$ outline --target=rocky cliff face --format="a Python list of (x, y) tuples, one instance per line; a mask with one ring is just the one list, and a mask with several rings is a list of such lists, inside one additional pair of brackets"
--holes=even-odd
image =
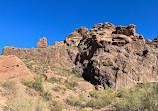
[(137, 83), (141, 82), (150, 81), (154, 78), (156, 78), (158, 73), (158, 60), (157, 56), (158, 52), (157, 49), (147, 45), (142, 35), (135, 33), (135, 29), (136, 27), (135, 25), (121, 26), (116, 27), (109, 23), (105, 23), (103, 24), (97, 24), (85, 34), (85, 36), (80, 42), (79, 46), (78, 46), (80, 50), (78, 55), (77, 56), (76, 61), (76, 65), (75, 70), (82, 74), (85, 79), (93, 84), (97, 86), (100, 85), (104, 87), (106, 89), (110, 87), (110, 88), (117, 89), (121, 87), (128, 87), (132, 86)]
[(7, 47), (4, 48), (2, 55), (15, 55), (21, 58), (27, 56), (33, 58), (39, 58), (44, 60), (51, 64), (75, 70), (83, 76), (83, 78), (95, 85), (96, 87), (101, 86), (105, 89), (110, 88), (117, 89), (121, 87), (128, 87), (132, 86), (137, 83), (141, 83), (147, 81), (151, 81), (157, 77), (158, 71), (158, 49), (157, 37), (153, 40), (147, 40), (145, 41), (143, 36), (136, 33), (135, 28), (136, 30), (136, 25), (120, 26), (115, 27), (112, 23), (100, 23), (93, 26), (93, 28), (88, 30), (86, 27), (81, 27), (73, 32), (62, 42), (57, 42), (52, 46), (48, 46), (45, 39), (41, 39), (38, 44), (37, 49), (31, 49)]
[(47, 62), (52, 65), (54, 65), (65, 68), (70, 69), (74, 66), (75, 57), (76, 57), (78, 50), (77, 48), (73, 48), (73, 49), (69, 47), (59, 47), (51, 48), (53, 47), (43, 48), (35, 48), (31, 49), (23, 48), (7, 47), (6, 46), (3, 50), (2, 55), (15, 55), (19, 57), (19, 58), (23, 58), (27, 57), (32, 58), (41, 59)]

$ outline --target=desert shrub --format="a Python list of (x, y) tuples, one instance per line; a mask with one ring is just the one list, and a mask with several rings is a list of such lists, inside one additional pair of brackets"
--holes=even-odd
[(69, 81), (71, 82), (66, 82), (65, 85), (68, 89), (73, 90), (77, 85), (78, 87), (78, 83), (75, 81)]
[(88, 97), (81, 95), (77, 96), (71, 95), (66, 99), (66, 103), (72, 106), (79, 106), (81, 108), (90, 107), (94, 109), (99, 109), (106, 106), (111, 104), (116, 98), (116, 95), (113, 90), (109, 89), (108, 90), (100, 91), (95, 91), (97, 90), (92, 91), (90, 95), (91, 97), (88, 98)]
[(44, 87), (42, 78), (38, 76), (36, 76), (33, 81), (29, 81), (23, 80), (22, 82), (24, 85), (30, 87), (28, 88), (32, 88), (36, 90), (37, 91), (43, 92), (44, 91)]
[(8, 80), (4, 82), (0, 85), (6, 90), (3, 92), (3, 95), (14, 95), (12, 96), (16, 95), (17, 89), (16, 83), (13, 81), (8, 81)]
[(53, 90), (58, 92), (61, 91), (66, 91), (66, 88), (64, 87), (62, 87), (58, 85), (52, 88)]
[(16, 98), (9, 98), (7, 102), (5, 108), (4, 106), (4, 111), (47, 111), (49, 107), (47, 103), (40, 99), (22, 98), (18, 97)]
[(56, 100), (52, 100), (50, 103), (50, 110), (53, 111), (62, 111), (63, 109), (63, 105), (61, 104), (62, 103)]
[(52, 96), (50, 92), (44, 90), (44, 83), (43, 79), (39, 76), (36, 76), (33, 81), (29, 81), (23, 80), (22, 83), (26, 86), (35, 90), (39, 92), (42, 97), (47, 100), (51, 100)]
[(75, 72), (77, 71), (71, 70), (73, 71), (66, 69), (62, 69), (62, 71), (68, 73), (69, 75), (73, 75), (78, 78), (79, 78), (83, 77), (79, 74)]
[(116, 110), (127, 111), (156, 111), (158, 108), (158, 104), (157, 106), (158, 100), (155, 98), (158, 98), (158, 94), (157, 89), (155, 89), (157, 86), (157, 84), (147, 83), (143, 83), (145, 84), (140, 84), (132, 88), (128, 88), (119, 90), (117, 96), (118, 94), (119, 99), (117, 100), (116, 109)]
[(54, 83), (60, 83), (61, 79), (62, 78), (58, 78), (58, 80), (56, 77), (52, 77), (46, 81), (49, 81), (47, 82)]
[(40, 93), (40, 94), (44, 99), (48, 101), (52, 99), (52, 96), (50, 92), (48, 91), (44, 91)]
[(66, 97), (66, 101), (65, 102), (69, 105), (74, 106), (78, 106), (82, 108), (86, 107), (87, 104), (89, 100), (89, 98), (82, 95), (77, 96), (71, 95), (67, 98)]
[[(46, 71), (47, 71), (48, 66), (52, 66), (45, 61), (41, 59), (27, 57), (27, 56), (21, 59), (23, 60), (23, 61), (26, 65), (31, 71), (32, 72), (36, 73), (37, 74), (42, 74)], [(33, 65), (35, 66), (37, 67), (33, 67)]]
[(89, 102), (88, 100), (87, 107), (97, 108), (101, 108), (109, 105), (113, 103), (111, 102), (114, 102), (116, 98), (116, 96), (115, 92), (111, 89), (106, 89), (108, 90), (99, 91), (95, 90), (90, 93), (91, 98)]

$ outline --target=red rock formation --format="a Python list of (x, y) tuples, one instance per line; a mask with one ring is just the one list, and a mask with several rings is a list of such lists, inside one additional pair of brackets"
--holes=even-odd
[(3, 50), (2, 55), (15, 55), (21, 58), (26, 56), (32, 58), (37, 58), (42, 59), (51, 64), (66, 68), (72, 69), (72, 68), (82, 75), (85, 79), (98, 87), (110, 88), (117, 89), (121, 87), (129, 87), (134, 85), (140, 82), (150, 81), (158, 75), (158, 61), (157, 38), (153, 41), (147, 41), (151, 43), (149, 45), (146, 40), (146, 44), (143, 36), (136, 33), (135, 28), (136, 30), (136, 25), (120, 26), (115, 27), (112, 23), (101, 23), (94, 25), (93, 29), (88, 29), (84, 27), (77, 29), (73, 32), (62, 42), (56, 42), (52, 47), (47, 47), (46, 40), (40, 40), (38, 44), (40, 44), (37, 49), (29, 49), (21, 48), (5, 47)]
[[(136, 25), (122, 26), (115, 27), (111, 24), (106, 23), (105, 25), (100, 23), (101, 24), (97, 24), (85, 34), (86, 36), (80, 42), (79, 46), (78, 46), (80, 51), (77, 57), (76, 62), (76, 67), (74, 68), (77, 72), (81, 73), (84, 78), (88, 81), (97, 86), (100, 85), (104, 87), (105, 89), (111, 87), (109, 88), (117, 89), (121, 87), (129, 87), (135, 85), (135, 84), (140, 82), (151, 81), (152, 79), (157, 77), (158, 71), (158, 65), (157, 50), (152, 48), (145, 44), (145, 41), (142, 35), (136, 34), (135, 31)], [(108, 27), (104, 26), (108, 25)]]
[(17, 57), (13, 55), (8, 55), (10, 56), (0, 56), (0, 80), (8, 79), (10, 80), (14, 80), (29, 79), (33, 79), (33, 75), (24, 63)]
[(38, 49), (38, 48), (29, 49), (25, 48), (6, 47), (4, 47), (2, 53), (2, 55), (15, 55), (19, 57), (19, 58), (23, 58), (27, 57), (32, 58), (41, 59), (53, 65), (57, 65), (57, 66), (65, 68), (70, 69), (74, 66), (75, 58), (78, 52), (78, 48), (61, 47), (52, 48), (54, 47), (42, 48)]
[(47, 39), (44, 37), (42, 38), (41, 38), (37, 44), (37, 48), (47, 48), (48, 47), (47, 43)]
[(88, 31), (89, 30), (85, 27), (80, 27), (80, 28), (75, 30), (75, 31), (70, 34), (69, 35), (64, 41), (65, 44), (69, 46), (78, 46), (78, 43), (79, 45), (81, 38), (82, 40), (84, 36)]

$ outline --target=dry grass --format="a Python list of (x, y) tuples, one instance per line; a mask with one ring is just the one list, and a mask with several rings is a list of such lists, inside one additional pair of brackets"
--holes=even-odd
[(4, 106), (4, 111), (48, 111), (49, 108), (48, 103), (47, 103), (41, 99), (24, 98), (24, 97), (22, 98), (18, 97), (16, 98), (9, 98), (7, 102), (7, 106), (5, 108)]

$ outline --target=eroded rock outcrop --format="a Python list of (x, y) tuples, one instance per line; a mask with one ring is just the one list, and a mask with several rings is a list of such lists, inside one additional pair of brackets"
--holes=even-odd
[(10, 56), (0, 56), (0, 80), (8, 79), (10, 80), (14, 80), (29, 79), (33, 79), (33, 75), (24, 63), (17, 57), (13, 55), (8, 55)]
[(142, 35), (135, 33), (135, 29), (136, 27), (135, 25), (121, 26), (116, 27), (109, 23), (106, 23), (102, 24), (97, 24), (91, 29), (87, 32), (87, 36), (84, 37), (80, 42), (79, 46), (78, 46), (80, 51), (76, 59), (76, 67), (74, 68), (77, 72), (81, 73), (84, 78), (88, 81), (97, 86), (102, 86), (106, 89), (110, 87), (110, 88), (117, 89), (123, 87), (129, 87), (135, 85), (135, 84), (140, 82), (151, 81), (152, 79), (157, 77), (158, 71), (158, 60), (157, 55), (158, 51), (147, 45)]
[(42, 48), (34, 48), (30, 49), (24, 48), (6, 47), (4, 47), (2, 53), (2, 55), (15, 55), (19, 57), (19, 58), (23, 58), (27, 57), (28, 58), (32, 58), (41, 59), (53, 65), (57, 65), (57, 66), (65, 68), (70, 69), (74, 66), (75, 59), (78, 52), (78, 48), (72, 48), (74, 49), (67, 47), (60, 47), (52, 48), (54, 47)]
[(81, 27), (75, 30), (75, 31), (68, 35), (68, 36), (64, 41), (65, 44), (69, 46), (78, 46), (79, 42), (80, 44), (80, 40), (82, 40), (85, 35), (88, 31), (89, 30), (85, 27)]
[(100, 23), (93, 26), (93, 28), (88, 30), (86, 27), (81, 27), (77, 29), (73, 32), (62, 42), (57, 42), (52, 46), (46, 47), (48, 46), (46, 40), (41, 39), (38, 44), (40, 44), (37, 49), (16, 48), (12, 47), (5, 47), (3, 50), (2, 55), (15, 55), (21, 58), (26, 56), (32, 58), (37, 58), (42, 59), (51, 64), (66, 68), (72, 69), (81, 74), (85, 80), (89, 81), (93, 84), (99, 89), (105, 89), (110, 88), (117, 89), (123, 87), (130, 87), (136, 84), (148, 81), (151, 81), (158, 76), (158, 50), (157, 37), (153, 40), (147, 40), (145, 41), (143, 36), (136, 33), (136, 25), (120, 26), (115, 27), (112, 23)]
[(44, 38), (41, 38), (37, 44), (37, 48), (47, 48), (48, 47), (47, 42), (47, 38), (43, 37)]

